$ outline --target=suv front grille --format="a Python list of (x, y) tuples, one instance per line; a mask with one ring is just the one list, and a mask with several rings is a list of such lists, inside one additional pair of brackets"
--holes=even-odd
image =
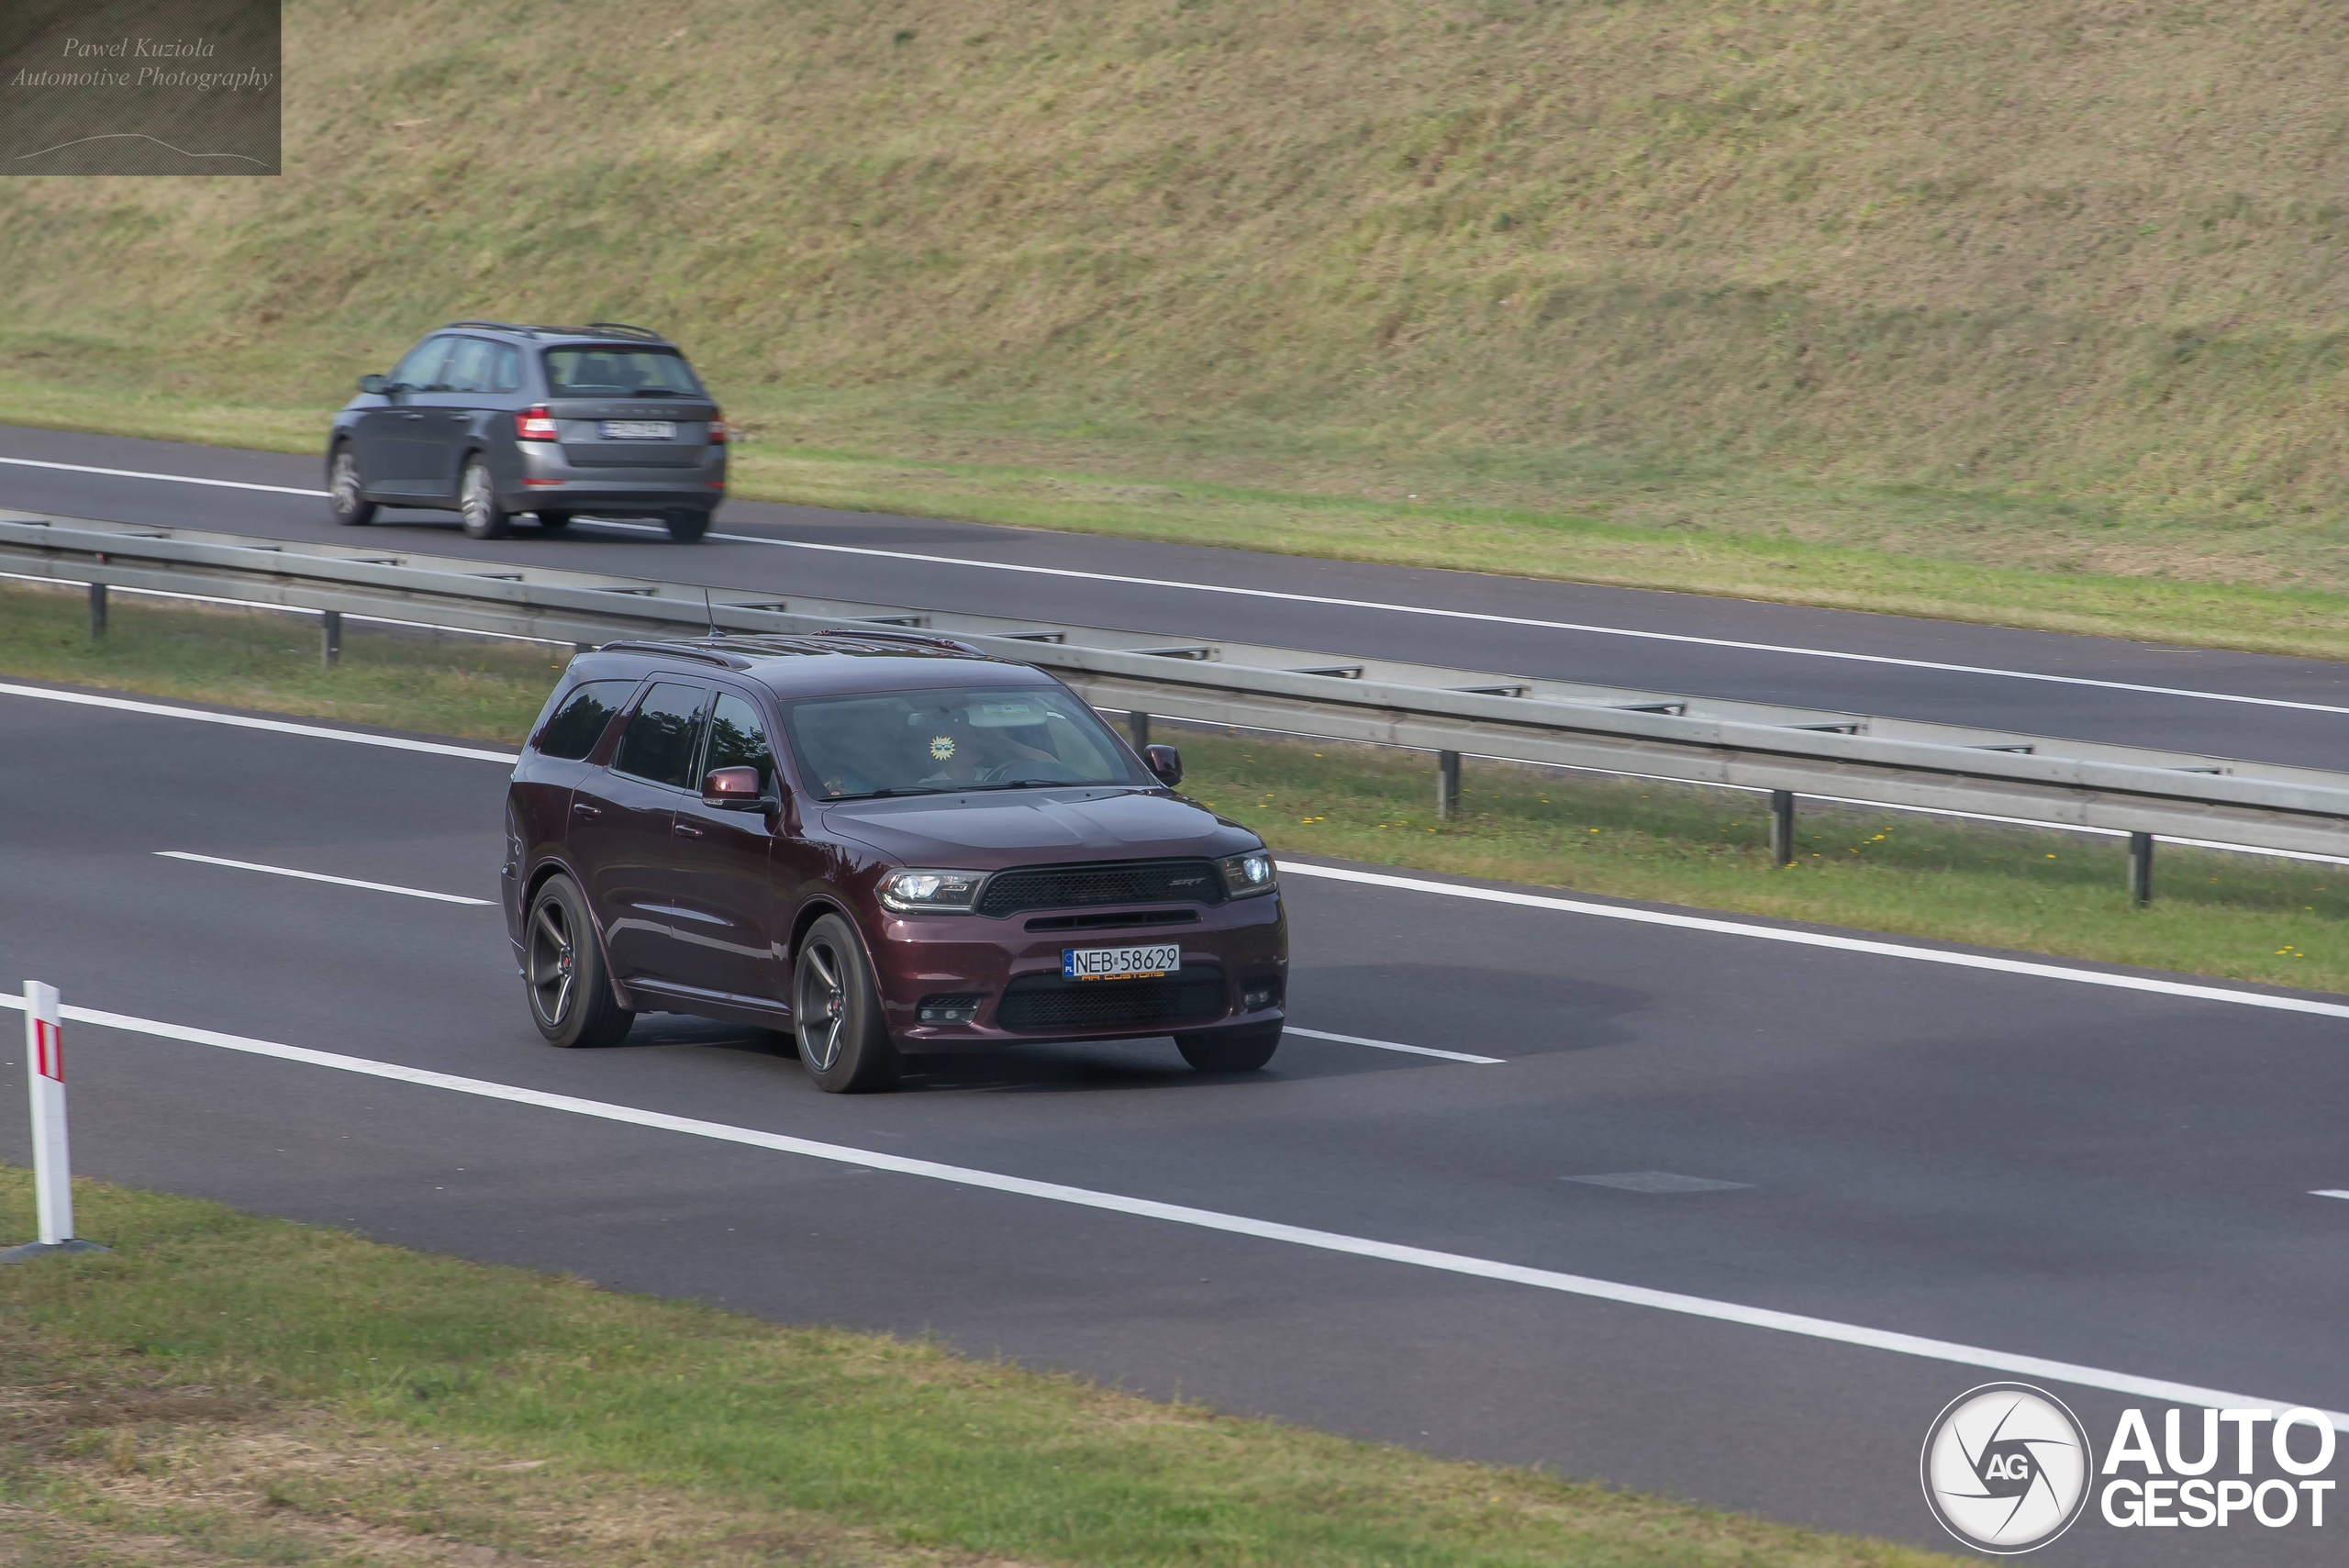
[(1025, 975), (1009, 983), (997, 1006), (997, 1026), (1007, 1029), (1096, 1028), (1212, 1021), (1226, 1010), (1224, 973), (1213, 967), (1192, 967), (1160, 980), (1070, 982), (1050, 973)]
[(1201, 859), (1085, 863), (1019, 869), (999, 873), (990, 879), (978, 904), (978, 913), (997, 917), (1032, 909), (1054, 909), (1169, 901), (1213, 905), (1225, 901), (1221, 882), (1211, 861)]

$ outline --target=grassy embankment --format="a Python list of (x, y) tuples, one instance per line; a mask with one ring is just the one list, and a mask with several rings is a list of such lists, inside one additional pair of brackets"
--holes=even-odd
[(2311, 0), (2136, 7), (1842, 0), (1798, 7), (1687, 0), (1286, 8), (1134, 0), (1054, 10), (994, 0), (775, 6), (721, 0), (685, 15), (593, 0), (562, 9), (461, 0), (290, 0), (284, 176), (273, 180), (8, 180), (0, 190), (0, 418), (313, 450), (325, 413), (429, 323), (458, 316), (651, 320), (685, 341), (755, 439), (740, 450), (742, 494), (2349, 657), (2348, 212), (2337, 192), (2349, 12)]
[[(748, 1568), (749, 1564), (1205, 1565), (1654, 1568), (1925, 1568), (1952, 1559), (1499, 1468), (1459, 1463), (958, 1357), (932, 1346), (830, 1329), (778, 1327), (714, 1309), (611, 1294), (581, 1281), (440, 1259), (179, 1197), (84, 1183), (76, 1191), (81, 1229), (119, 1251), (0, 1269), (0, 1559), (25, 1568), (209, 1568), (234, 1563), (448, 1564), (518, 1562), (598, 1568)], [(0, 1166), (0, 1232), (31, 1211), (29, 1173)]]
[[(2349, 953), (2337, 936), (2349, 911), (2349, 868), (2164, 847), (2153, 907), (2132, 911), (2123, 898), (2122, 851), (2111, 840), (1865, 810), (1809, 811), (1800, 822), (1801, 860), (1783, 871), (1768, 865), (1765, 816), (1756, 797), (1468, 763), (1465, 819), (1441, 827), (1432, 820), (1432, 760), (1415, 754), (1180, 733), (1189, 791), (1286, 851), (2322, 990), (2349, 991)], [(0, 588), (0, 673), (514, 743), (540, 707), (561, 665), (548, 649), (451, 637), (436, 640), (347, 626), (343, 666), (321, 673), (314, 621), (284, 616), (180, 607), (117, 596), (107, 644), (93, 649), (80, 596), (53, 590)]]

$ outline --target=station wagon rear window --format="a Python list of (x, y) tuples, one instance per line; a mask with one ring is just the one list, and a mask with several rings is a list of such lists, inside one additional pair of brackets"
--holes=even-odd
[(1055, 688), (1020, 687), (942, 689), (807, 700), (790, 705), (785, 722), (804, 780), (825, 799), (840, 799), (1066, 784), (1155, 784), (1155, 779), (1140, 776), (1111, 732), (1084, 703)]
[(590, 345), (547, 350), (543, 356), (552, 396), (621, 397), (703, 397), (704, 392), (682, 356), (674, 350), (609, 345)]

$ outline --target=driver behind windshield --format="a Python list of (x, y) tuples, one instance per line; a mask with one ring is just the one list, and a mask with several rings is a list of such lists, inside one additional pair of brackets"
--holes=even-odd
[(956, 690), (796, 703), (788, 721), (805, 769), (830, 799), (1055, 784), (1140, 784), (1098, 717), (1062, 691), (1040, 688), (988, 691)]

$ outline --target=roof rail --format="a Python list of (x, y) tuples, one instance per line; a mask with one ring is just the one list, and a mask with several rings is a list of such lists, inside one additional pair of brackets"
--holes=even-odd
[(655, 341), (668, 341), (663, 335), (651, 329), (613, 322), (590, 321), (586, 329), (590, 332), (600, 332), (617, 336), (625, 336)]
[(991, 658), (974, 645), (959, 639), (926, 633), (874, 628), (831, 628), (814, 633), (815, 637), (898, 643), (941, 649), (979, 658)]
[(702, 660), (733, 670), (747, 670), (753, 667), (753, 662), (739, 654), (708, 646), (690, 642), (645, 639), (626, 639), (599, 644), (595, 652), (623, 652), (675, 656)]
[(449, 328), (459, 328), (473, 327), (534, 334), (538, 329), (533, 328), (503, 321), (482, 319), (466, 319), (445, 324)]

